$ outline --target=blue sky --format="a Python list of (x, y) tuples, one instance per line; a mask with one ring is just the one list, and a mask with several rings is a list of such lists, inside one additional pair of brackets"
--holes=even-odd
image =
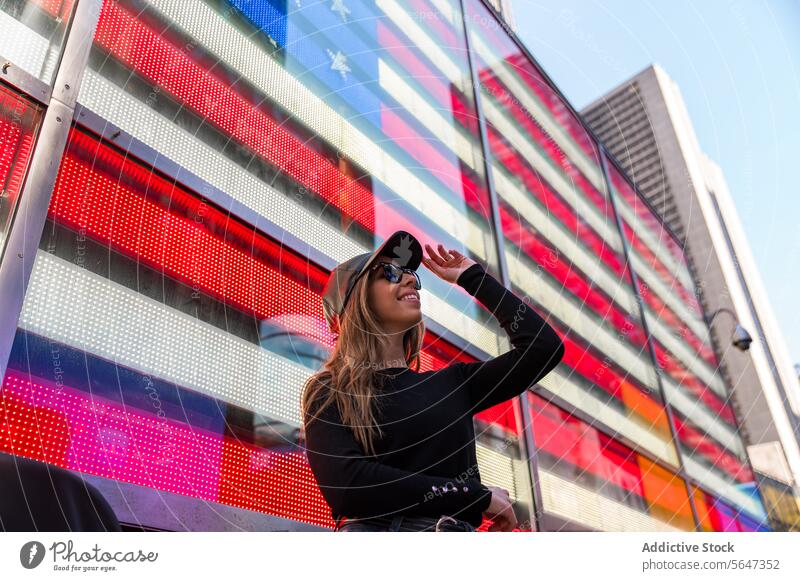
[(577, 110), (652, 63), (658, 63), (679, 86), (702, 149), (722, 167), (774, 311), (793, 361), (800, 362), (800, 195), (795, 174), (800, 173), (800, 0), (637, 0), (511, 0), (520, 38)]

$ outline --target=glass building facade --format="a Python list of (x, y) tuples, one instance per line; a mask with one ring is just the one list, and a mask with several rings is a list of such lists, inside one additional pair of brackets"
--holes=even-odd
[[(127, 495), (109, 499), (130, 528), (170, 528), (162, 513), (172, 510), (181, 529), (206, 530), (212, 525), (195, 515), (211, 505), (247, 529), (333, 528), (333, 522), (305, 459), (299, 403), (302, 384), (324, 361), (336, 341), (326, 327), (319, 298), (328, 273), (337, 263), (372, 249), (398, 228), (412, 231), (422, 242), (455, 248), (479, 262), (543, 314), (565, 340), (566, 355), (555, 371), (523, 396), (474, 416), (482, 482), (509, 489), (522, 530), (770, 530), (681, 246), (525, 49), (483, 0), (32, 0), (4, 4), (0, 55), (8, 65), (0, 76), (0, 231), (4, 251), (0, 282), (12, 292), (3, 329), (0, 451), (48, 462), (84, 474), (106, 491), (124, 484)], [(423, 370), (494, 357), (511, 348), (496, 320), (465, 292), (421, 271), (426, 332)], [(66, 121), (53, 113), (71, 82), (75, 92)], [(18, 247), (34, 231), (28, 267), (17, 265)], [(20, 204), (44, 185), (44, 203)], [(23, 228), (28, 215), (38, 216), (39, 229)], [(131, 519), (130, 497), (141, 507)]]

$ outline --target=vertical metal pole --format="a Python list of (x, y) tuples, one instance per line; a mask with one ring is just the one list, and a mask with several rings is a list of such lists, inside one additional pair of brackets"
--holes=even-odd
[(636, 295), (640, 316), (645, 334), (649, 352), (656, 372), (658, 387), (668, 418), (671, 434), (679, 461), (679, 474), (684, 483), (687, 493), (695, 524), (695, 531), (702, 531), (693, 495), (687, 476), (680, 445), (675, 426), (670, 404), (667, 400), (662, 381), (662, 371), (658, 363), (657, 357), (647, 322), (643, 300), (639, 292), (638, 277), (633, 267), (630, 257), (630, 248), (626, 238), (621, 216), (618, 209), (606, 157), (607, 153), (604, 145), (598, 141), (597, 145), (600, 153), (601, 163), (609, 199), (614, 213), (622, 244), (625, 260), (628, 265), (634, 291)]
[(27, 177), (9, 230), (4, 253), (0, 262), (0, 295), (2, 302), (0, 313), (0, 377), (4, 377), (21, 310), (47, 216), (50, 200), (72, 121), (80, 86), (86, 66), (103, 0), (79, 0), (64, 41), (64, 48), (52, 92), (29, 165)]
[[(498, 268), (501, 281), (506, 288), (511, 288), (504, 248), (504, 237), (502, 230), (497, 196), (494, 184), (490, 161), (491, 157), (485, 118), (481, 106), (480, 83), (477, 67), (473, 59), (464, 0), (460, 0), (460, 4), (465, 40), (474, 96), (474, 100), (479, 127), (484, 169), (491, 207), (493, 238), (498, 251)], [(538, 466), (537, 450), (534, 437), (529, 420), (531, 416), (528, 401), (528, 391), (516, 398), (515, 413), (521, 421), (523, 439), (521, 445), (527, 461), (531, 482), (531, 491), (534, 505), (531, 526), (532, 531), (540, 531), (543, 508)]]

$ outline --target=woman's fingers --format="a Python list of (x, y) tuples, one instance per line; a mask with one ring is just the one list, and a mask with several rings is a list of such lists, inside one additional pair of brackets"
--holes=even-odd
[(455, 260), (453, 254), (441, 244), (438, 244), (439, 251), (443, 258), (446, 263), (450, 263)]
[(459, 261), (465, 257), (461, 254), (461, 253), (454, 249), (451, 249), (450, 251), (453, 256)]
[(446, 266), (447, 262), (449, 258), (442, 244), (437, 244), (437, 250), (434, 257), (438, 259), (438, 263), (442, 266)]
[(427, 258), (422, 258), (422, 262), (428, 269), (437, 274), (438, 274), (439, 270), (439, 269), (438, 265), (434, 263), (431, 259)]
[(460, 264), (464, 257), (457, 251), (452, 249), (448, 250), (441, 243), (437, 244), (437, 250), (435, 250), (426, 242), (425, 247), (429, 254), (431, 260), (441, 267), (446, 268)]
[(445, 266), (445, 262), (439, 255), (431, 246), (426, 243), (425, 246), (428, 251), (430, 259), (438, 265), (443, 267)]

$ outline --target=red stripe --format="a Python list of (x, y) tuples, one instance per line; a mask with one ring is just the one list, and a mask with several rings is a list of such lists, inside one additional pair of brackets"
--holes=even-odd
[(538, 199), (544, 207), (546, 212), (551, 214), (565, 225), (575, 237), (585, 244), (611, 271), (616, 277), (624, 279), (627, 272), (625, 265), (616, 251), (587, 224), (550, 186), (520, 155), (517, 150), (509, 146), (502, 136), (490, 126), (486, 127), (492, 154), (515, 178), (519, 179), (531, 198)]
[(54, 385), (38, 378), (34, 384), (14, 371), (6, 376), (0, 396), (0, 450), (85, 473), (265, 513), (332, 528), (330, 513), (301, 450), (286, 451), (260, 448), (188, 425), (122, 406), (95, 395), (88, 397), (82, 392), (65, 385)]
[(691, 452), (692, 456), (699, 455), (705, 457), (708, 462), (717, 469), (724, 472), (732, 479), (742, 484), (746, 484), (754, 480), (753, 472), (733, 454), (694, 426), (689, 420), (685, 420), (674, 414), (676, 430), (679, 438)]
[(74, 2), (74, 0), (27, 0), (27, 3), (39, 5), (42, 10), (54, 17), (64, 20), (70, 17)]
[[(502, 107), (522, 129), (524, 134), (529, 136), (544, 150), (551, 161), (564, 172), (566, 179), (576, 185), (584, 195), (586, 199), (594, 204), (598, 209), (602, 217), (611, 222), (615, 219), (612, 206), (605, 195), (599, 191), (584, 175), (567, 155), (558, 143), (544, 130), (539, 121), (532, 117), (532, 113), (523, 107), (518, 97), (508, 90), (496, 77), (487, 76), (483, 83), (486, 88), (494, 95), (495, 99), (502, 102)], [(602, 172), (599, 157), (596, 155), (589, 158), (589, 163), (594, 164), (598, 172)]]
[[(25, 100), (16, 95), (7, 92), (0, 86), (0, 191), (4, 192), (5, 201), (3, 205), (8, 205), (8, 212), (12, 211), (16, 201), (21, 191), (29, 162), (34, 141), (34, 133), (32, 125), (38, 122), (38, 109), (34, 108)], [(3, 216), (0, 220), (5, 221), (10, 216)], [(0, 228), (5, 228), (5, 224), (0, 221)]]
[(306, 141), (294, 135), (286, 128), (247, 101), (209, 71), (204, 69), (187, 54), (169, 43), (160, 35), (111, 0), (107, 0), (103, 5), (94, 43), (110, 52), (128, 66), (176, 98), (224, 132), (250, 147), (255, 152), (301, 184), (314, 192), (371, 231), (375, 231), (375, 203), (371, 192), (340, 170), (326, 157), (310, 148)]
[[(417, 18), (417, 24), (428, 28), (432, 33), (430, 36), (434, 37), (441, 47), (452, 50), (464, 50), (463, 27), (454, 29), (446, 18), (430, 2), (419, 0), (407, 0), (408, 7), (405, 11)], [(461, 11), (457, 8), (452, 11), (457, 20), (461, 15)], [(449, 6), (451, 2), (444, 2)]]
[[(538, 265), (551, 274), (562, 285), (562, 289), (570, 291), (579, 299), (581, 305), (589, 306), (611, 328), (626, 334), (630, 343), (635, 347), (643, 348), (646, 344), (646, 337), (638, 319), (623, 310), (603, 292), (598, 291), (586, 277), (589, 273), (581, 273), (574, 268), (574, 264), (546, 241), (530, 231), (534, 226), (517, 219), (508, 205), (501, 201), (500, 212), (502, 227), (505, 237), (532, 259)], [(624, 287), (624, 281), (620, 281)]]
[[(451, 151), (443, 151), (428, 139), (421, 135), (392, 110), (381, 104), (381, 119), (382, 129), (387, 138), (404, 150), (450, 191), (459, 194), (459, 201), (475, 211), (478, 216), (488, 221), (491, 214), (491, 208), (488, 192), (482, 179), (479, 183), (469, 178), (462, 161)], [(478, 143), (473, 143), (476, 153), (480, 147)], [(480, 162), (480, 157), (476, 155), (476, 160)]]
[(720, 398), (718, 394), (684, 366), (682, 362), (674, 357), (654, 338), (653, 341), (657, 359), (662, 368), (675, 380), (679, 388), (687, 392), (696, 399), (706, 405), (715, 416), (727, 422), (731, 427), (735, 428), (735, 419), (730, 405)]

